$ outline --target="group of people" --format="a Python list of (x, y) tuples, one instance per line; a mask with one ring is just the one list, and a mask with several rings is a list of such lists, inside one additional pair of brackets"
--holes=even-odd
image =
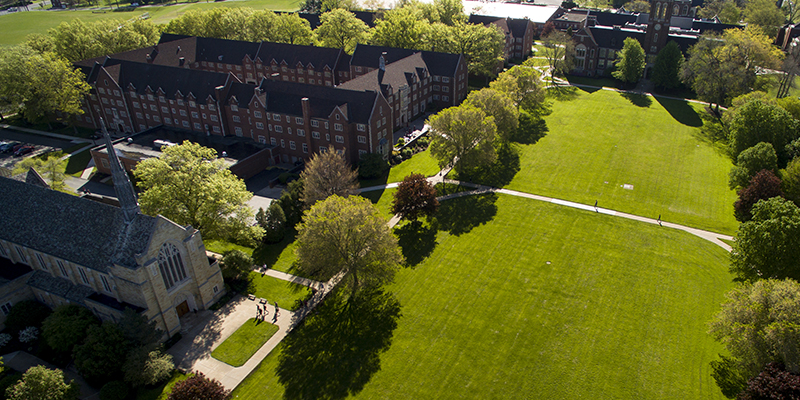
[[(269, 314), (267, 308), (268, 302), (262, 306), (257, 304), (257, 312), (256, 319), (264, 321), (268, 314)], [(278, 304), (276, 301), (274, 304), (275, 309), (273, 314), (272, 323), (276, 322), (279, 315), (279, 309)]]

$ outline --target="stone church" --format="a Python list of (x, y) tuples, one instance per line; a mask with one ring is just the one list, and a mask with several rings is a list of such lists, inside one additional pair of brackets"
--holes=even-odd
[(14, 303), (28, 299), (35, 299), (53, 308), (62, 304), (75, 304), (88, 308), (103, 320), (118, 320), (126, 307), (143, 314), (169, 337), (181, 330), (181, 316), (191, 311), (206, 309), (223, 296), (224, 286), (218, 262), (207, 256), (200, 232), (190, 226), (181, 226), (162, 216), (151, 217), (141, 213), (134, 189), (106, 135), (106, 139), (114, 184), (120, 208), (27, 183), (0, 177), (0, 277), (0, 325)]

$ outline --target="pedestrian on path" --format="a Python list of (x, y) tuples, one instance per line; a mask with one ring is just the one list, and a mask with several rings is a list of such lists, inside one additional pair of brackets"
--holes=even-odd
[(262, 311), (260, 306), (258, 304), (257, 306), (257, 312), (256, 317), (257, 319), (260, 318)]
[(663, 226), (661, 220), (661, 214), (659, 214), (658, 218), (658, 222), (659, 226)]
[(597, 213), (598, 211), (599, 213), (597, 206), (598, 208), (598, 202), (596, 199), (594, 206), (594, 207)]

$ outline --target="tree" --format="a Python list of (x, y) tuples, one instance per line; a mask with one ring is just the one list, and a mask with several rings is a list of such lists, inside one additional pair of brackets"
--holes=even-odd
[(732, 168), (729, 174), (729, 188), (734, 189), (748, 186), (751, 179), (757, 173), (762, 170), (777, 171), (777, 156), (773, 147), (770, 143), (761, 142), (741, 152), (737, 158), (736, 166)]
[(795, 158), (787, 165), (786, 169), (781, 171), (782, 184), (781, 188), (784, 194), (786, 199), (790, 200), (800, 207), (800, 158)]
[(463, 5), (460, 0), (434, 0), (433, 3), (438, 15), (438, 21), (446, 25), (452, 26), (459, 22), (466, 22), (467, 17), (464, 13)]
[(731, 265), (730, 270), (739, 280), (748, 281), (771, 278), (778, 279), (791, 278), (796, 280), (800, 278), (800, 209), (790, 201), (779, 197), (773, 198), (756, 203), (751, 210), (752, 218), (739, 226), (731, 255)]
[(422, 216), (430, 218), (438, 211), (439, 203), (436, 197), (436, 190), (430, 182), (421, 174), (410, 174), (400, 183), (394, 195), (391, 211), (404, 219), (415, 221)]
[(118, 325), (125, 339), (134, 347), (147, 349), (148, 351), (153, 350), (159, 347), (161, 339), (164, 335), (164, 332), (156, 327), (156, 321), (148, 321), (147, 317), (143, 314), (138, 313), (129, 307), (126, 307), (118, 323)]
[(74, 346), (81, 342), (85, 338), (87, 330), (92, 326), (98, 325), (99, 321), (88, 309), (72, 304), (66, 304), (56, 308), (53, 313), (44, 320), (42, 325), (43, 331), (43, 336), (49, 346), (58, 351), (71, 353)]
[(372, 287), (391, 282), (403, 258), (396, 238), (389, 228), (385, 219), (370, 201), (359, 196), (342, 197), (334, 195), (310, 207), (299, 227), (296, 244), (297, 268), (309, 276), (326, 279), (342, 273), (341, 284), (349, 290), (351, 298), (355, 297), (359, 288)]
[(174, 368), (173, 359), (171, 355), (163, 353), (159, 350), (149, 351), (144, 347), (134, 349), (128, 354), (122, 367), (124, 372), (125, 380), (134, 386), (142, 386), (153, 385), (166, 380), (170, 377)]
[(740, 22), (742, 13), (741, 9), (737, 6), (737, 2), (733, 0), (711, 0), (704, 3), (703, 7), (700, 8), (698, 12), (698, 16), (709, 19), (718, 18), (722, 23), (729, 24), (736, 24)]
[(762, 170), (751, 178), (749, 185), (745, 188), (739, 190), (737, 194), (739, 198), (734, 204), (735, 215), (736, 219), (742, 222), (750, 220), (752, 207), (759, 201), (769, 199), (775, 197), (784, 197), (780, 188), (781, 182), (779, 178), (775, 176), (773, 172), (769, 170)]
[(352, 13), (343, 9), (336, 9), (325, 13), (320, 16), (321, 25), (314, 31), (322, 46), (342, 49), (351, 55), (357, 43), (364, 43), (368, 33), (369, 27)]
[(547, 60), (550, 72), (551, 84), (555, 82), (555, 76), (564, 74), (571, 70), (574, 61), (575, 45), (572, 37), (563, 32), (554, 29), (546, 35), (543, 33), (544, 50), (538, 54), (544, 56)]
[(517, 108), (533, 113), (537, 113), (544, 106), (545, 94), (538, 73), (535, 69), (524, 66), (515, 66), (510, 69), (500, 74), (495, 81), (491, 82), (489, 87), (505, 94), (513, 101)]
[(88, 328), (85, 340), (74, 348), (73, 355), (75, 365), (83, 377), (89, 382), (99, 386), (122, 375), (122, 368), (130, 347), (121, 330), (116, 324), (110, 321), (105, 321), (100, 326), (94, 325)]
[(138, 197), (143, 212), (150, 215), (160, 214), (180, 225), (190, 225), (201, 231), (205, 238), (223, 238), (231, 241), (250, 243), (259, 240), (263, 233), (260, 228), (249, 225), (254, 212), (246, 203), (253, 197), (242, 180), (231, 173), (217, 156), (216, 150), (186, 141), (180, 145), (163, 147), (161, 157), (147, 159), (139, 163), (133, 173), (144, 190)]
[(306, 166), (301, 175), (304, 186), (302, 201), (309, 207), (319, 201), (323, 200), (332, 195), (337, 195), (346, 197), (357, 193), (359, 186), (357, 179), (357, 172), (352, 170), (343, 156), (332, 149), (331, 150), (315, 154)]
[(44, 121), (55, 113), (60, 112), (67, 114), (83, 114), (81, 107), (81, 102), (89, 91), (89, 86), (80, 70), (73, 68), (69, 63), (52, 53), (40, 54), (28, 48), (18, 46), (5, 49), (0, 54), (0, 79), (3, 83), (0, 87), (0, 98), (5, 103), (14, 107), (18, 107), (25, 119), (33, 123)]
[(256, 218), (257, 222), (265, 230), (264, 239), (265, 243), (276, 243), (282, 241), (285, 235), (287, 222), (285, 214), (279, 202), (274, 201), (270, 203), (267, 212), (260, 208)]
[(22, 379), (13, 386), (7, 389), (6, 396), (9, 400), (74, 400), (78, 398), (80, 387), (73, 381), (65, 383), (63, 371), (56, 369), (52, 370), (42, 366), (35, 366), (30, 368), (22, 375)]
[(426, 32), (429, 24), (415, 8), (406, 6), (390, 10), (385, 13), (383, 19), (377, 21), (371, 36), (371, 43), (375, 45), (408, 49), (422, 49)]
[(49, 307), (35, 300), (23, 300), (13, 305), (6, 318), (5, 323), (10, 332), (15, 333), (28, 326), (42, 327), (43, 322), (52, 312)]
[(677, 88), (681, 85), (680, 78), (680, 73), (684, 58), (679, 46), (676, 42), (670, 40), (665, 47), (660, 50), (656, 58), (651, 80), (658, 89), (663, 90), (668, 90)]
[(432, 156), (437, 159), (440, 167), (444, 167), (452, 164), (460, 176), (469, 169), (493, 162), (496, 156), (493, 144), (497, 130), (493, 117), (487, 115), (481, 110), (469, 105), (462, 104), (461, 106), (448, 108), (429, 118), (430, 132), (432, 139), (430, 148)]
[(738, 400), (787, 399), (795, 399), (800, 398), (800, 375), (785, 371), (785, 367), (779, 363), (768, 363), (760, 374), (749, 381), (745, 390), (739, 395)]
[(642, 78), (646, 62), (645, 59), (645, 53), (637, 39), (631, 38), (625, 38), (622, 50), (617, 53), (617, 59), (615, 62), (616, 70), (612, 73), (613, 77), (627, 83), (636, 83)]
[[(778, 99), (787, 98), (791, 89), (795, 88), (795, 78), (800, 72), (800, 39), (794, 38), (791, 43), (787, 52), (787, 55), (783, 62), (782, 69), (783, 73), (779, 82), (779, 87), (776, 96)], [(793, 113), (796, 119), (800, 117), (800, 113)], [(797, 101), (794, 97), (790, 98)], [(786, 3), (791, 4), (788, 0)]]
[(626, 2), (623, 6), (626, 11), (629, 11), (643, 13), (650, 13), (650, 5), (648, 1), (642, 0), (633, 0)]
[(359, 161), (358, 166), (359, 177), (365, 179), (373, 179), (381, 177), (388, 171), (390, 167), (388, 163), (384, 160), (382, 155), (378, 153), (369, 153), (362, 155)]
[(496, 25), (471, 24), (458, 20), (449, 30), (449, 38), (454, 45), (450, 50), (443, 49), (439, 51), (464, 54), (469, 73), (477, 75), (494, 76), (499, 65), (501, 65), (505, 42), (505, 36)]
[(65, 186), (64, 182), (66, 178), (65, 169), (67, 162), (66, 160), (61, 160), (60, 152), (48, 154), (44, 159), (40, 157), (29, 157), (19, 162), (14, 169), (14, 173), (21, 173), (26, 172), (32, 168), (43, 175), (44, 178), (48, 181), (51, 188), (55, 190), (62, 190)]
[(235, 250), (230, 250), (224, 253), (222, 261), (222, 269), (223, 273), (226, 278), (235, 278), (241, 275), (245, 275), (252, 271), (254, 263), (251, 257), (242, 251), (234, 249)]
[(778, 362), (786, 365), (786, 370), (796, 374), (800, 368), (800, 332), (797, 328), (797, 322), (800, 317), (800, 284), (792, 280), (782, 280), (766, 279), (753, 283), (741, 284), (726, 294), (726, 300), (722, 305), (721, 311), (714, 316), (710, 324), (710, 334), (727, 348), (743, 376), (754, 377), (770, 362)]
[(310, 27), (310, 23), (295, 13), (285, 13), (277, 16), (275, 27), (275, 32), (273, 38), (274, 42), (302, 45), (312, 45), (314, 41), (314, 35)]
[(513, 136), (516, 132), (519, 122), (519, 113), (512, 100), (505, 94), (490, 88), (484, 88), (480, 90), (471, 92), (467, 97), (464, 103), (480, 109), (487, 115), (493, 116), (499, 137), (505, 141), (510, 141)]
[(151, 20), (141, 20), (137, 19), (127, 22), (116, 20), (104, 20), (88, 23), (84, 22), (80, 19), (75, 19), (70, 22), (63, 22), (56, 27), (48, 30), (48, 35), (52, 40), (54, 51), (61, 57), (73, 62), (101, 56), (123, 52), (156, 44), (160, 36), (160, 30)]
[(761, 142), (770, 143), (776, 152), (779, 166), (785, 166), (788, 161), (786, 146), (800, 135), (800, 123), (796, 120), (784, 109), (776, 105), (755, 99), (736, 109), (735, 113), (729, 124), (731, 153), (736, 157), (745, 150)]
[(745, 20), (748, 24), (748, 26), (752, 25), (760, 27), (769, 37), (774, 37), (777, 33), (778, 28), (784, 25), (786, 17), (782, 11), (777, 7), (776, 3), (770, 0), (749, 0), (744, 11)]
[(199, 399), (206, 400), (230, 400), (231, 396), (230, 391), (225, 389), (219, 381), (206, 378), (202, 373), (198, 373), (185, 380), (177, 383), (173, 388), (171, 393), (167, 397), (168, 400), (195, 400)]
[(286, 217), (287, 230), (288, 229), (294, 228), (297, 223), (299, 223), (302, 218), (304, 204), (302, 200), (302, 196), (304, 191), (304, 183), (302, 178), (297, 180), (289, 182), (287, 189), (282, 192), (279, 201), (279, 203)]

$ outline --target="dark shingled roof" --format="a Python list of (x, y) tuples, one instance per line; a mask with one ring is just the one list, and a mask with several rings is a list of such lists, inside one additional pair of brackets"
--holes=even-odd
[(530, 20), (526, 19), (522, 19), (508, 18), (507, 23), (509, 28), (515, 38), (524, 37), (529, 24), (532, 24)]
[(328, 118), (337, 106), (343, 110), (347, 117), (348, 121), (358, 123), (369, 123), (369, 118), (376, 100), (379, 93), (371, 91), (356, 91), (323, 86), (319, 86), (263, 79), (259, 87), (265, 95), (266, 111), (292, 115), (302, 115), (302, 98), (308, 98), (309, 102), (311, 117), (320, 118)]
[(338, 88), (353, 90), (372, 90), (374, 91), (381, 90), (383, 94), (388, 96), (387, 87), (391, 87), (393, 93), (398, 91), (404, 84), (409, 86), (413, 84), (411, 76), (416, 73), (418, 82), (422, 80), (424, 76), (423, 71), (427, 68), (420, 53), (416, 53), (387, 65), (383, 72), (377, 69), (339, 85)]
[(139, 214), (129, 226), (124, 225), (122, 211), (118, 208), (55, 191), (0, 177), (0, 218), (4, 226), (0, 233), (0, 239), (106, 273), (111, 262), (130, 268), (138, 267), (133, 256), (145, 250), (154, 229), (156, 218)]
[(295, 68), (300, 62), (306, 69), (309, 64), (313, 65), (315, 70), (322, 71), (326, 65), (333, 71), (336, 67), (341, 57), (344, 52), (340, 49), (310, 46), (294, 45), (282, 43), (266, 42), (261, 42), (256, 56), (265, 64), (270, 64), (273, 59), (279, 64), (285, 61), (289, 68)]
[(189, 63), (194, 62), (197, 57), (196, 52), (197, 38), (191, 37), (180, 37), (170, 41), (162, 42), (155, 46), (150, 46), (125, 52), (79, 61), (74, 64), (80, 67), (90, 67), (97, 63), (103, 64), (107, 58), (142, 63), (174, 67), (182, 67)]
[(701, 34), (705, 33), (708, 31), (721, 32), (728, 29), (742, 29), (745, 27), (740, 25), (719, 23), (713, 21), (697, 20), (698, 19), (692, 21), (692, 30), (699, 30)]
[(237, 64), (241, 64), (247, 55), (252, 59), (259, 50), (259, 42), (251, 42), (221, 39), (200, 37), (197, 37), (196, 52), (196, 61), (206, 61), (218, 63)]
[(94, 293), (94, 290), (86, 286), (80, 285), (76, 285), (67, 279), (53, 276), (46, 272), (37, 269), (30, 277), (26, 283), (30, 286), (54, 294), (73, 302), (84, 304), (84, 299)]
[(668, 42), (673, 41), (677, 43), (681, 49), (681, 50), (685, 55), (688, 50), (692, 45), (696, 44), (698, 39), (696, 36), (678, 35), (669, 35), (667, 41)]
[(455, 76), (461, 58), (461, 54), (435, 52), (393, 48), (389, 47), (357, 44), (351, 59), (351, 65), (377, 69), (379, 64), (379, 59), (382, 53), (386, 52), (385, 59), (387, 65), (418, 52), (422, 53), (422, 57), (427, 65), (429, 71), (432, 75), (447, 76)]
[[(357, 18), (363, 22), (369, 27), (374, 27), (376, 22), (379, 18), (377, 12), (367, 11), (350, 11)], [(309, 22), (310, 28), (314, 31), (321, 23), (320, 14), (310, 13), (297, 13), (299, 17)]]
[(629, 37), (636, 39), (641, 43), (643, 43), (645, 38), (645, 32), (627, 29), (614, 29), (610, 27), (602, 26), (596, 26), (588, 28), (600, 48), (622, 49), (625, 39)]

